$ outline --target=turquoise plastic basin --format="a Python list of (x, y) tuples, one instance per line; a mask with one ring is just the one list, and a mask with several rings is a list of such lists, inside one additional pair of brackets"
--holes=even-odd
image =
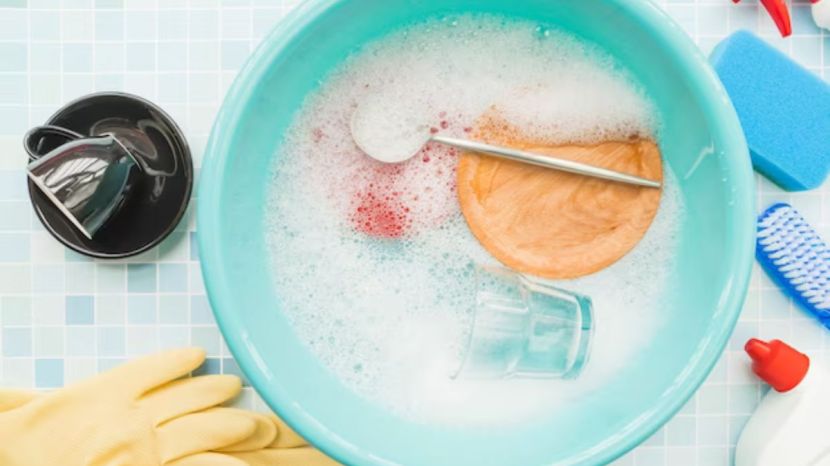
[[(274, 30), (254, 53), (229, 92), (209, 142), (198, 195), (198, 233), (203, 272), (211, 304), (229, 346), (249, 380), (266, 401), (307, 439), (340, 461), (353, 465), (472, 466), (527, 466), (561, 464), (604, 464), (634, 447), (666, 422), (699, 386), (720, 355), (737, 318), (748, 285), (754, 240), (753, 178), (746, 146), (736, 115), (711, 68), (682, 30), (654, 5), (641, 0), (312, 0), (299, 7)], [(665, 301), (666, 322), (641, 357), (630, 361), (607, 385), (563, 409), (539, 416), (539, 420), (508, 428), (458, 428), (417, 424), (396, 417), (349, 391), (316, 360), (295, 336), (281, 309), (281, 300), (271, 285), (263, 225), (269, 166), (278, 155), (281, 136), (301, 102), (327, 72), (363, 44), (405, 24), (446, 13), (473, 11), (499, 13), (558, 25), (602, 46), (632, 69), (653, 96), (666, 123), (660, 143), (668, 165), (677, 175), (688, 210), (676, 259), (676, 277)]]

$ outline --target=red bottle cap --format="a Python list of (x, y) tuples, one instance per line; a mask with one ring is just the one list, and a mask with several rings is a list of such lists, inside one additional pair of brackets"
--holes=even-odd
[[(761, 0), (761, 2), (775, 23), (783, 38), (791, 35), (792, 31), (791, 20), (789, 10), (784, 0)], [(741, 0), (733, 0), (733, 3), (739, 3)], [(820, 0), (812, 0), (813, 3), (817, 3)]]
[(807, 356), (779, 340), (774, 340), (767, 342), (756, 339), (750, 339), (745, 346), (745, 350), (753, 360), (752, 368), (756, 375), (774, 388), (777, 392), (786, 392), (795, 388), (805, 377), (809, 369), (810, 360)]

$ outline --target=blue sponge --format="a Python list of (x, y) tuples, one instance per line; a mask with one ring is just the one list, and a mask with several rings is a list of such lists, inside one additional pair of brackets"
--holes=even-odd
[(748, 142), (754, 168), (786, 190), (795, 191), (812, 189), (821, 185), (830, 170), (830, 86), (819, 78), (761, 39), (746, 31), (740, 31), (727, 38), (716, 47), (710, 58), (736, 109)]

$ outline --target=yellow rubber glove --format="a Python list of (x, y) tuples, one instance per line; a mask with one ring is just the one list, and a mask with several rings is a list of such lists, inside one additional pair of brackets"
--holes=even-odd
[(197, 349), (186, 349), (163, 353), (137, 360), (78, 384), (55, 392), (31, 398), (17, 392), (0, 405), (16, 407), (0, 413), (0, 464), (7, 466), (61, 465), (66, 466), (150, 466), (170, 464), (204, 452), (240, 443), (262, 431), (267, 439), (269, 429), (262, 420), (243, 411), (224, 408), (210, 409), (236, 396), (242, 385), (235, 376), (207, 376), (176, 380), (197, 368), (204, 361), (204, 351)]
[[(269, 447), (275, 442), (278, 432), (278, 425), (285, 425), (275, 417), (254, 412), (240, 410), (232, 408), (211, 408), (209, 412), (222, 412), (228, 414), (246, 417), (255, 422), (254, 432), (246, 438), (239, 440), (227, 445), (213, 445), (217, 447), (221, 446), (223, 451), (253, 451)], [(166, 464), (166, 466), (179, 466), (188, 464), (210, 466), (248, 466), (245, 462), (227, 455), (207, 452), (190, 455)], [(13, 390), (0, 390), (0, 412), (20, 407), (39, 396), (36, 392)], [(196, 415), (186, 415), (182, 419), (200, 422), (202, 418)], [(188, 423), (179, 423), (179, 427), (185, 427)], [(291, 432), (288, 438), (296, 435)], [(248, 431), (247, 427), (240, 435)], [(194, 431), (198, 430), (200, 426), (196, 426)]]
[(0, 412), (9, 410), (23, 405), (38, 396), (37, 393), (19, 390), (0, 390)]
[[(275, 428), (276, 438), (264, 445), (256, 445), (250, 440), (223, 448), (216, 451), (192, 456), (175, 463), (170, 466), (339, 466), (340, 464), (319, 451), (311, 447), (279, 418), (268, 414), (267, 418)], [(264, 436), (257, 439), (263, 440)]]

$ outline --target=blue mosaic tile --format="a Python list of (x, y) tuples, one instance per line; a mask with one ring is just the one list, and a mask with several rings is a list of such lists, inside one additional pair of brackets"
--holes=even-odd
[(698, 466), (697, 461), (697, 457), (695, 449), (692, 447), (668, 447), (666, 450), (668, 464), (672, 466)]
[(65, 284), (64, 265), (43, 264), (39, 264), (32, 267), (32, 290), (38, 293), (63, 293)]
[(125, 331), (123, 327), (103, 327), (98, 329), (97, 344), (98, 342), (98, 352), (100, 356), (110, 357), (117, 356), (124, 356), (125, 352)]
[(28, 358), (20, 358), (16, 359), (4, 359), (2, 362), (2, 377), (0, 380), (3, 384), (3, 387), (14, 388), (22, 388), (29, 389), (34, 387), (34, 367), (33, 360)]
[(190, 232), (190, 259), (193, 261), (199, 261), (199, 249), (198, 244), (197, 237), (195, 232)]
[[(97, 73), (118, 73), (124, 70), (126, 60), (124, 54), (124, 49), (122, 44), (117, 42), (111, 43), (100, 43), (95, 45), (94, 50), (95, 57), (94, 70)], [(96, 76), (96, 81), (103, 76)]]
[[(822, 66), (821, 62), (822, 58), (822, 47), (821, 43), (816, 41), (813, 37), (796, 37), (791, 38), (793, 58), (797, 60), (803, 66), (812, 68), (815, 67), (817, 68)], [(809, 209), (805, 209), (801, 206), (799, 206), (802, 210), (806, 211), (803, 215), (810, 219), (810, 214)], [(821, 218), (821, 214), (812, 217), (817, 219)]]
[(728, 398), (727, 387), (724, 385), (706, 385), (701, 388), (697, 395), (698, 401), (698, 409), (701, 414), (718, 414), (726, 412)]
[(64, 380), (64, 361), (60, 359), (35, 359), (35, 383), (37, 388), (59, 388), (63, 386)]
[(202, 348), (210, 355), (218, 355), (220, 351), (220, 334), (218, 329), (214, 327), (194, 327), (190, 329), (191, 345)]
[(126, 22), (126, 38), (129, 40), (152, 40), (156, 38), (156, 19), (157, 15), (155, 11), (131, 11), (125, 16)]
[(187, 260), (186, 251), (186, 236), (184, 232), (173, 231), (159, 246), (159, 257), (172, 262), (182, 260)]
[(136, 72), (155, 71), (156, 61), (156, 45), (153, 43), (142, 43), (128, 43), (126, 52), (127, 62), (127, 71)]
[(2, 356), (9, 357), (27, 357), (32, 355), (32, 329), (27, 327), (25, 328), (2, 328)]
[(28, 230), (32, 222), (31, 207), (29, 202), (23, 201), (5, 201), (0, 204), (0, 209), (4, 213), (0, 217), (0, 231), (13, 231)]
[(207, 358), (203, 364), (200, 367), (193, 371), (193, 376), (196, 376), (212, 374), (221, 374), (221, 360), (217, 358)]
[[(25, 104), (28, 93), (28, 85), (25, 74), (22, 73), (18, 74), (12, 74), (0, 75), (0, 104), (13, 105), (18, 105)], [(0, 37), (2, 37), (3, 28), (0, 28)]]
[[(218, 75), (211, 73), (204, 73), (200, 74), (191, 74), (188, 81), (190, 91), (189, 99), (190, 103), (205, 104), (217, 101), (219, 97), (218, 94)], [(194, 191), (198, 190), (195, 186)]]
[(100, 325), (123, 325), (126, 321), (126, 295), (116, 294), (114, 295), (100, 295), (96, 296), (96, 323)]
[(39, 357), (60, 357), (64, 356), (65, 327), (34, 327), (34, 356)]
[(201, 268), (198, 263), (194, 263), (189, 266), (190, 274), (190, 278), (191, 292), (204, 294), (205, 292), (204, 282), (203, 281)]
[(240, 69), (247, 59), (250, 53), (250, 44), (246, 41), (223, 41), (221, 47), (221, 66), (222, 70), (233, 71)]
[(66, 355), (72, 357), (90, 357), (95, 356), (95, 343), (96, 341), (95, 328), (90, 326), (83, 327), (68, 327), (65, 334), (66, 342)]
[(159, 101), (165, 103), (185, 103), (187, 100), (187, 75), (183, 72), (181, 73), (167, 73), (163, 74), (158, 77), (158, 93)]
[(16, 170), (0, 170), (0, 200), (26, 200), (28, 196), (26, 186), (26, 175), (22, 171)]
[[(26, 107), (22, 105), (15, 105), (13, 106), (0, 106), (0, 131), (6, 134), (20, 134), (28, 130), (26, 118), (21, 118), (21, 115), (26, 115), (27, 111)], [(0, 60), (0, 71), (2, 71), (3, 64), (3, 60)], [(2, 43), (0, 43), (0, 58), (2, 55)]]
[(143, 326), (128, 326), (126, 329), (126, 351), (128, 356), (132, 357), (140, 355), (145, 355), (159, 350), (157, 329), (153, 327)]
[(729, 399), (729, 405), (731, 413), (746, 414), (753, 413), (760, 401), (759, 394), (759, 389), (758, 384), (736, 384), (728, 387)]
[(164, 292), (184, 292), (188, 291), (188, 270), (186, 265), (182, 264), (163, 264), (158, 265), (159, 277), (159, 291)]
[(94, 319), (95, 314), (94, 305), (94, 298), (91, 296), (66, 296), (66, 325), (89, 325), (94, 324)]
[(4, 296), (0, 301), (0, 310), (2, 310), (2, 317), (0, 321), (4, 325), (30, 325), (32, 321), (31, 299), (28, 297)]
[(710, 417), (706, 416), (697, 420), (697, 445), (713, 445), (711, 446), (726, 445), (728, 438), (728, 424), (723, 416), (714, 416)]
[(36, 326), (50, 326), (65, 325), (66, 320), (65, 305), (65, 296), (54, 294), (36, 294), (32, 296), (33, 321)]
[(95, 264), (91, 263), (70, 263), (66, 265), (65, 280), (65, 285), (67, 293), (93, 293), (95, 290)]
[(97, 40), (120, 41), (124, 39), (124, 30), (123, 26), (124, 14), (122, 11), (99, 11), (95, 11), (95, 32)]
[(106, 75), (97, 75), (95, 81), (96, 91), (124, 91), (124, 78), (122, 74), (108, 74)]
[(159, 296), (159, 322), (163, 324), (187, 324), (189, 321), (188, 317), (189, 313), (188, 300), (188, 296), (184, 294), (176, 294), (172, 295), (163, 295)]
[(731, 462), (730, 453), (728, 448), (720, 446), (713, 447), (700, 447), (698, 450), (699, 465), (712, 466), (730, 466)]
[(667, 465), (664, 451), (662, 449), (645, 447), (637, 449), (634, 453), (635, 463), (638, 466), (663, 466)]
[(60, 6), (60, 0), (29, 0), (29, 4), (30, 8), (44, 9), (59, 10)]
[(126, 266), (122, 264), (96, 264), (97, 271), (96, 284), (96, 290), (100, 293), (121, 293), (126, 291), (127, 283), (126, 277), (127, 271)]
[(69, 249), (65, 249), (65, 260), (68, 262), (90, 262), (93, 260), (89, 257), (81, 254)]
[(191, 322), (194, 324), (206, 324), (215, 325), (214, 317), (207, 298), (205, 295), (196, 295), (191, 297)]
[(181, 348), (190, 346), (189, 332), (187, 328), (178, 326), (174, 327), (165, 327), (167, 326), (159, 328), (159, 337), (160, 345), (164, 348)]
[[(60, 72), (60, 60), (56, 59), (60, 56), (60, 45), (55, 43), (35, 43), (30, 46), (30, 63), (31, 71), (36, 72)], [(37, 98), (37, 94), (31, 97)]]
[(24, 262), (29, 260), (30, 254), (30, 235), (21, 233), (0, 233), (0, 262)]
[(190, 60), (189, 64), (191, 71), (212, 71), (217, 69), (219, 64), (219, 45), (217, 41), (212, 42), (190, 42)]
[[(58, 11), (42, 10), (31, 12), (30, 23), (30, 33), (33, 40), (40, 41), (54, 41), (60, 39), (60, 15)], [(52, 58), (60, 64), (60, 55), (58, 51)]]
[(123, 0), (95, 0), (95, 7), (98, 9), (119, 9), (123, 8)]
[(64, 10), (71, 9), (89, 9), (93, 7), (93, 0), (63, 0), (62, 7), (63, 5)]
[(127, 268), (128, 276), (128, 291), (132, 293), (135, 292), (155, 292), (157, 287), (156, 280), (156, 264), (129, 264)]
[(152, 295), (132, 295), (127, 297), (128, 303), (127, 322), (130, 324), (138, 324), (143, 325), (156, 323), (156, 296)]
[(696, 441), (697, 418), (688, 416), (678, 416), (670, 420), (666, 427), (666, 444), (676, 446), (694, 446)]
[(242, 10), (229, 9), (222, 12), (221, 17), (222, 39), (246, 39), (250, 37), (252, 25), (251, 11), (246, 10)]
[(158, 17), (158, 35), (160, 40), (171, 40), (182, 41), (186, 38), (187, 30), (185, 26), (187, 19), (187, 11), (178, 10), (168, 10), (159, 12)]
[[(81, 43), (88, 46), (88, 42), (92, 41), (94, 37), (94, 15), (84, 11), (76, 11), (66, 8), (66, 0), (64, 0), (64, 10), (62, 13), (62, 22), (61, 37), (63, 43)], [(70, 53), (69, 58), (74, 58)]]
[(189, 12), (189, 35), (190, 39), (202, 40), (213, 39), (218, 36), (218, 27), (219, 23), (217, 11), (213, 10), (194, 10)]
[(92, 46), (88, 44), (63, 44), (63, 71), (68, 72), (92, 72)]

